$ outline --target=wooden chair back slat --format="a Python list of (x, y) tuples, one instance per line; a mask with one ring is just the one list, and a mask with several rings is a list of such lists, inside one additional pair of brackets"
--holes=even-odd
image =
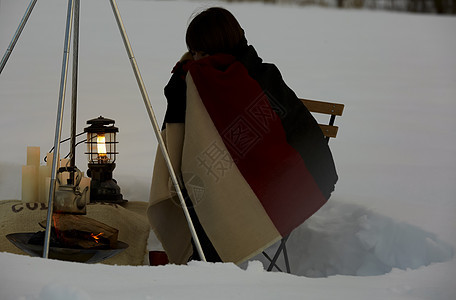
[(309, 111), (319, 113), (331, 115), (342, 116), (344, 106), (343, 104), (327, 102), (313, 100), (305, 99), (300, 99), (303, 104), (307, 107)]
[(336, 126), (327, 125), (323, 124), (319, 124), (320, 127), (325, 137), (330, 138), (336, 138), (338, 130), (338, 127)]
[(338, 132), (338, 127), (333, 125), (334, 119), (337, 116), (342, 116), (344, 108), (344, 104), (343, 104), (313, 100), (305, 99), (300, 99), (301, 101), (307, 108), (310, 112), (324, 114), (332, 116), (328, 124), (319, 124), (320, 128), (321, 128), (324, 135), (327, 139), (336, 137)]

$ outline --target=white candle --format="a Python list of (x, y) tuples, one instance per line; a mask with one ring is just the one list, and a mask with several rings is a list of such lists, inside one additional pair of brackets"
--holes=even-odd
[[(46, 199), (45, 203), (48, 203), (49, 201), (49, 197), (51, 181), (51, 177), (46, 177), (45, 180), (45, 184), (44, 188), (45, 192), (45, 199)], [(56, 191), (59, 187), (59, 185), (56, 179), (55, 182), (55, 189)]]
[(32, 147), (28, 146), (27, 149), (27, 165), (37, 166), (37, 168), (40, 164), (40, 147)]
[(37, 202), (39, 197), (38, 194), (38, 167), (33, 165), (29, 165), (25, 166), (22, 166), (22, 202)]
[(42, 203), (46, 203), (48, 202), (45, 185), (46, 187), (46, 178), (51, 176), (50, 175), (50, 169), (51, 168), (46, 165), (44, 166), (40, 166), (39, 169), (38, 187), (39, 193), (39, 197), (38, 202)]
[(50, 168), (52, 167), (53, 155), (53, 153), (47, 153), (46, 156), (46, 165)]
[[(52, 169), (53, 157), (53, 153), (47, 153), (46, 158), (47, 156), (46, 163), (48, 164), (45, 164), (49, 167), (50, 171), (49, 176), (51, 176)], [(57, 170), (60, 166), (61, 165), (57, 165)], [(59, 161), (59, 158), (56, 160)]]
[(49, 201), (49, 193), (50, 189), (51, 179), (50, 177), (46, 177), (44, 180), (45, 184), (44, 187), (45, 203), (48, 203)]

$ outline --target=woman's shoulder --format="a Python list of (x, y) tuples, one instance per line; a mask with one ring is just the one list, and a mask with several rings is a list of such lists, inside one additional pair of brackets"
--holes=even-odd
[(262, 58), (258, 54), (255, 48), (251, 45), (247, 46), (236, 58), (248, 69), (249, 73), (260, 74), (271, 76), (277, 76), (281, 77), (280, 71), (276, 65), (272, 63), (268, 62), (264, 62)]

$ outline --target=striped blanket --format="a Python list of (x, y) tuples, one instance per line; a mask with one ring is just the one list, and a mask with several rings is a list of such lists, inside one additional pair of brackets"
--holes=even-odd
[[(186, 65), (186, 87), (185, 122), (167, 123), (162, 133), (175, 169), (188, 193), (201, 224), (223, 262), (241, 263), (287, 235), (319, 209), (328, 200), (337, 180), (337, 176), (331, 152), (316, 121), (290, 88), (284, 82), (275, 65), (263, 63), (251, 45), (241, 57), (225, 54), (213, 55)], [(185, 263), (192, 253), (191, 238), (183, 212), (172, 186), (161, 152), (157, 150), (148, 211), (149, 221), (172, 263)]]

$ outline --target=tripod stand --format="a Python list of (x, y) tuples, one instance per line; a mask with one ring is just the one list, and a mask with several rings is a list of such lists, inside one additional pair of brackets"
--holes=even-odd
[[(79, 20), (80, 0), (68, 0), (64, 47), (60, 81), (59, 96), (54, 141), (54, 147), (50, 190), (49, 194), (46, 229), (43, 253), (43, 258), (48, 258), (51, 227), (51, 221), (53, 213), (53, 206), (55, 194), (58, 157), (59, 157), (65, 95), (67, 81), (68, 65), (70, 50), (70, 40), (72, 29), (74, 34), (73, 45), (73, 62), (72, 85), (71, 136), (70, 154), (71, 158), (70, 166), (74, 166), (77, 96), (78, 60)], [(204, 254), (184, 199), (177, 177), (175, 173), (163, 139), (160, 133), (160, 129), (135, 58), (115, 0), (109, 0), (126, 50), (151, 123), (160, 148), (164, 158), (176, 192), (178, 197), (201, 260), (206, 261)], [(0, 73), (1, 73), (37, 1), (38, 0), (31, 0), (15, 34), (0, 64)]]

